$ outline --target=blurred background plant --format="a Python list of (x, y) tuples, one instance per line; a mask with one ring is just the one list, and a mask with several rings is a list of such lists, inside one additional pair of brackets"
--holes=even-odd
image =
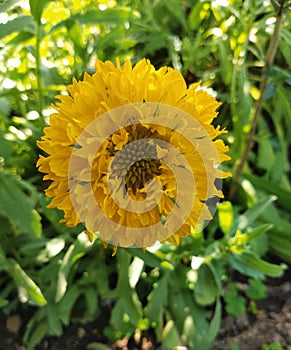
[[(65, 326), (74, 322), (84, 324), (106, 314), (107, 323), (102, 331), (109, 343), (126, 336), (132, 337), (138, 330), (151, 332), (160, 349), (170, 349), (182, 344), (192, 349), (209, 349), (219, 330), (223, 312), (239, 316), (249, 307), (256, 311), (256, 300), (265, 297), (265, 282), (267, 277), (280, 277), (291, 260), (291, 196), (290, 175), (291, 107), (290, 103), (291, 67), (291, 14), (288, 1), (249, 0), (245, 1), (221, 0), (116, 1), (74, 0), (5, 0), (0, 2), (0, 270), (0, 308), (7, 315), (21, 309), (30, 315), (22, 341), (32, 350), (46, 335), (61, 336)], [(98, 241), (90, 244), (80, 228), (69, 230), (57, 221), (62, 217), (57, 210), (47, 209), (48, 200), (42, 191), (47, 187), (35, 167), (39, 151), (36, 144), (52, 110), (55, 94), (62, 93), (73, 77), (82, 78), (84, 72), (93, 73), (96, 59), (115, 61), (117, 55), (122, 60), (128, 56), (135, 62), (146, 56), (157, 68), (163, 65), (172, 66), (183, 74), (187, 84), (198, 81), (223, 103), (216, 122), (230, 131), (223, 138), (229, 146), (232, 159), (226, 167), (234, 173), (242, 156), (260, 94), (260, 82), (265, 75), (268, 79), (265, 97), (252, 148), (248, 156), (234, 196), (229, 200), (228, 196), (231, 180), (226, 180), (223, 188), (226, 198), (219, 204), (213, 220), (202, 233), (195, 233), (182, 240), (180, 246), (168, 244), (143, 251), (136, 249), (119, 249), (116, 258)], [(268, 47), (281, 8), (283, 17), (274, 63), (263, 71)], [(234, 273), (244, 277), (248, 287), (244, 292), (240, 290), (233, 279)]]

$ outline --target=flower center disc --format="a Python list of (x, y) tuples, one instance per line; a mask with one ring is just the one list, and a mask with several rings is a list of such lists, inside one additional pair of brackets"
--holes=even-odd
[[(127, 192), (131, 192), (135, 195), (142, 189), (143, 189), (148, 181), (161, 174), (160, 168), (161, 162), (157, 158), (156, 146), (152, 140), (156, 138), (161, 139), (161, 135), (155, 130), (146, 127), (140, 124), (132, 125), (125, 128), (128, 134), (128, 140), (125, 151), (121, 149), (118, 161), (113, 168), (114, 176), (120, 177), (125, 175), (125, 187)], [(110, 150), (112, 155), (115, 155), (117, 151), (113, 146)], [(133, 141), (144, 140), (142, 143)]]

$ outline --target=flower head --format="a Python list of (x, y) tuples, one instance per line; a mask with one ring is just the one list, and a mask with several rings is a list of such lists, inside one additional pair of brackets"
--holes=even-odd
[(46, 174), (43, 178), (52, 181), (46, 192), (47, 196), (53, 198), (49, 207), (56, 207), (64, 212), (64, 217), (61, 221), (71, 228), (82, 222), (90, 238), (96, 233), (105, 242), (124, 247), (134, 246), (145, 247), (153, 245), (156, 241), (178, 243), (180, 238), (190, 235), (191, 227), (195, 229), (199, 223), (212, 217), (206, 202), (211, 198), (224, 196), (215, 184), (216, 180), (230, 175), (220, 170), (219, 164), (229, 158), (225, 153), (228, 148), (218, 136), (225, 131), (210, 124), (217, 115), (218, 102), (206, 92), (197, 88), (198, 84), (187, 87), (181, 74), (168, 66), (156, 70), (145, 58), (133, 67), (128, 59), (122, 67), (117, 59), (117, 66), (110, 62), (97, 61), (95, 74), (91, 76), (85, 73), (84, 80), (78, 82), (74, 79), (72, 85), (68, 86), (70, 96), (64, 95), (57, 96), (60, 102), (55, 106), (57, 112), (51, 115), (50, 124), (44, 131), (44, 135), (38, 144), (49, 156), (40, 156), (38, 163), (39, 170)]

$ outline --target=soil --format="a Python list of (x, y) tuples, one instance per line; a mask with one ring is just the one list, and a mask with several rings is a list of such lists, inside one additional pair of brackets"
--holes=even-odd
[[(236, 344), (240, 350), (261, 350), (262, 344), (271, 344), (278, 341), (284, 349), (291, 345), (291, 268), (281, 279), (271, 279), (267, 280), (267, 294), (265, 299), (256, 302), (256, 313), (249, 311), (239, 318), (224, 314), (219, 334), (213, 345), (212, 350), (228, 350)], [(159, 348), (155, 343), (154, 337), (150, 333), (146, 334), (139, 334), (138, 332), (134, 338), (125, 338), (113, 344), (108, 343), (100, 331), (100, 322), (96, 321), (83, 325), (73, 324), (64, 329), (63, 337), (46, 337), (36, 348), (36, 350), (146, 350), (154, 350)], [(21, 313), (7, 316), (0, 314), (0, 350), (27, 350), (21, 341), (25, 326), (29, 318), (29, 315)], [(247, 287), (245, 284), (239, 281), (237, 286), (243, 290)], [(182, 346), (175, 349), (177, 350), (192, 350)], [(104, 319), (99, 321), (104, 323)]]

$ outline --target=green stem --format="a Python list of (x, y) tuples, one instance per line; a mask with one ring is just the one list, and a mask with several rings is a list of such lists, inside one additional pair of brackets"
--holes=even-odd
[(38, 95), (38, 113), (39, 113), (42, 124), (44, 124), (43, 116), (42, 112), (43, 108), (43, 88), (42, 84), (41, 63), (40, 47), (41, 39), (41, 23), (37, 21), (36, 24), (36, 44), (35, 48), (36, 72), (37, 89)]
[(249, 154), (252, 148), (259, 118), (261, 114), (268, 81), (268, 75), (267, 73), (274, 61), (278, 46), (280, 30), (283, 17), (283, 7), (284, 1), (282, 1), (281, 6), (277, 12), (275, 28), (272, 36), (270, 40), (269, 46), (267, 51), (261, 79), (259, 88), (260, 92), (260, 96), (256, 104), (255, 111), (250, 131), (243, 154), (241, 158), (232, 181), (228, 197), (229, 199), (233, 199), (240, 179)]

